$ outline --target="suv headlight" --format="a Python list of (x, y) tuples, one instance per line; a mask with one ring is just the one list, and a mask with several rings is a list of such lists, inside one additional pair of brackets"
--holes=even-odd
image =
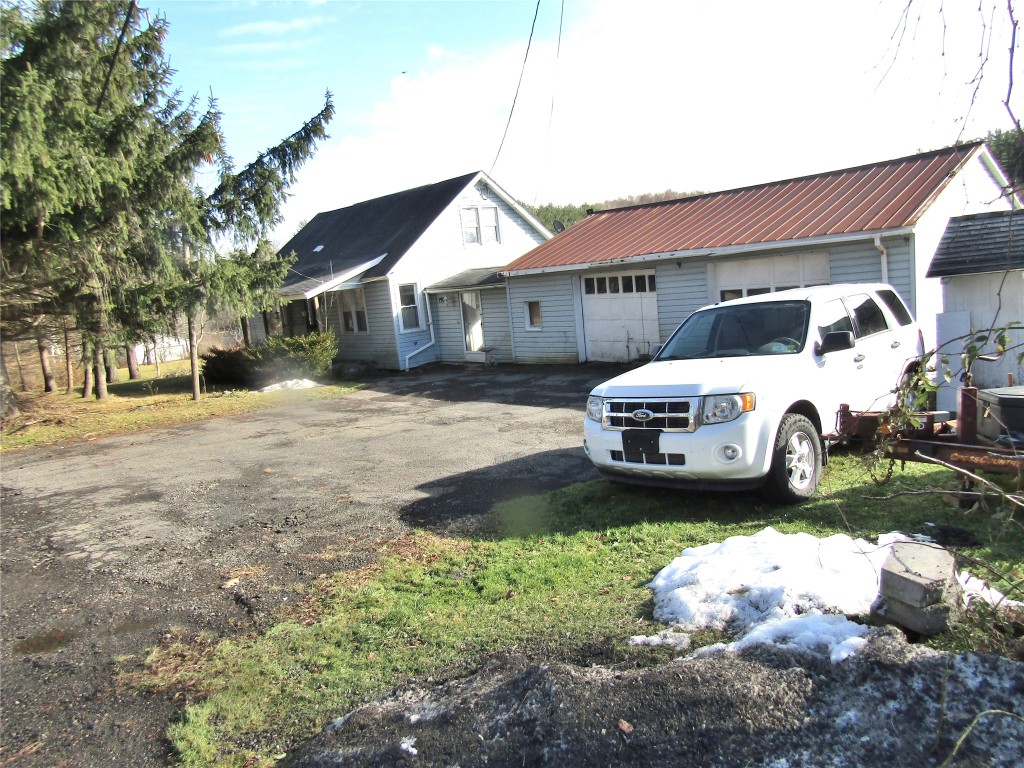
[(722, 423), (734, 420), (742, 414), (753, 410), (755, 406), (755, 398), (752, 392), (732, 395), (720, 395), (706, 396), (703, 400), (701, 415), (702, 423), (707, 424)]
[(602, 422), (603, 416), (603, 398), (594, 396), (590, 396), (587, 401), (586, 412), (587, 417), (597, 422)]

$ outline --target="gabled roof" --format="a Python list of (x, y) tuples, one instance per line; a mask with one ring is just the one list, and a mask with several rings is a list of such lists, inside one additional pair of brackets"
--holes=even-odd
[(990, 212), (951, 218), (945, 230), (927, 273), (928, 278), (1002, 271), (1008, 269), (1024, 269), (1024, 210)]
[(615, 262), (647, 255), (681, 252), (714, 252), (724, 249), (742, 250), (744, 246), (804, 240), (912, 227), (946, 184), (984, 144), (972, 143), (859, 167), (676, 200), (596, 212), (506, 266), (505, 272), (521, 272)]
[(287, 298), (308, 298), (349, 281), (385, 276), (446, 208), (467, 187), (480, 178), (486, 179), (489, 186), (496, 187), (482, 172), (475, 172), (444, 181), (391, 194), (335, 210), (319, 213), (280, 249), (281, 254), (296, 253), (297, 258), (278, 293)]

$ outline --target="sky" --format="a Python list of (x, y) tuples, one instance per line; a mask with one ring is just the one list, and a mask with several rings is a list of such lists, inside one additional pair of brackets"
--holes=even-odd
[[(874, 543), (840, 534), (821, 539), (806, 533), (784, 534), (769, 526), (752, 536), (735, 536), (720, 542), (687, 549), (663, 568), (649, 585), (654, 595), (654, 618), (670, 626), (655, 636), (639, 636), (629, 639), (634, 645), (669, 645), (684, 649), (689, 646), (689, 633), (701, 629), (729, 630), (738, 636), (730, 643), (703, 647), (698, 654), (741, 649), (760, 644), (771, 644), (794, 650), (827, 656), (834, 663), (842, 662), (867, 646), (870, 627), (846, 618), (850, 616), (866, 617), (879, 591), (879, 574), (895, 543), (909, 538), (897, 532), (883, 535)], [(996, 606), (1013, 603), (966, 571), (956, 573), (966, 600), (983, 599)], [(916, 538), (927, 546), (927, 537)]]
[[(228, 152), (241, 167), (288, 135), (320, 110), (330, 90), (336, 110), (327, 139), (298, 175), (274, 239), (281, 244), (316, 213), (479, 170), (487, 172), (513, 197), (529, 204), (581, 204), (669, 189), (681, 193), (725, 190), (896, 158), (969, 140), (1012, 125), (1006, 106), (1010, 67), (1007, 3), (1002, 0), (948, 3), (912, 0), (906, 20), (907, 0), (805, 0), (709, 2), (697, 0), (186, 0), (144, 0), (143, 7), (170, 23), (165, 47), (182, 95), (218, 100)], [(1024, 78), (1019, 77), (1009, 102), (1018, 118), (1024, 115)], [(1017, 74), (1024, 59), (1016, 42)]]

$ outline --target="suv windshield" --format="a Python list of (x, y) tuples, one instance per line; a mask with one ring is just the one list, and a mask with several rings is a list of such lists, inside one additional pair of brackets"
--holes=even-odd
[(793, 354), (803, 349), (808, 325), (809, 305), (806, 301), (779, 301), (715, 307), (694, 313), (682, 324), (664, 346), (655, 359), (662, 360), (785, 354)]

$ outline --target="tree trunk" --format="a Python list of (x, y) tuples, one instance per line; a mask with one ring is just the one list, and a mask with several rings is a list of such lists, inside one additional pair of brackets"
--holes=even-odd
[(119, 382), (120, 377), (119, 372), (119, 368), (117, 364), (116, 354), (113, 350), (104, 349), (104, 355), (103, 359), (106, 382), (107, 384)]
[(141, 378), (138, 359), (135, 353), (135, 346), (130, 344), (125, 347), (126, 352), (127, 364), (129, 376), (129, 380), (137, 380)]
[(66, 379), (67, 378), (66, 394), (69, 395), (73, 394), (74, 388), (74, 375), (73, 364), (71, 355), (72, 349), (70, 333), (65, 320), (64, 331), (65, 353)]
[(152, 363), (155, 368), (155, 378), (160, 378), (160, 361), (156, 337), (154, 337), (152, 341)]
[(96, 399), (101, 401), (106, 400), (108, 395), (105, 365), (105, 351), (101, 341), (97, 340), (95, 343), (94, 358), (94, 378)]
[(194, 317), (190, 313), (188, 316), (188, 337), (192, 380), (193, 400), (200, 401), (200, 387), (199, 366)]
[(0, 420), (5, 419), (11, 416), (17, 415), (19, 411), (18, 404), (14, 391), (10, 386), (5, 359), (2, 348), (0, 346)]
[(48, 346), (49, 348), (49, 342), (43, 333), (39, 332), (36, 337), (38, 351), (39, 355), (41, 372), (44, 384), (44, 392), (50, 393), (56, 391), (56, 382), (50, 364)]
[(249, 318), (246, 317), (241, 319), (241, 326), (243, 341), (243, 345), (249, 348), (252, 344), (251, 327)]
[(91, 358), (92, 354), (92, 346), (83, 335), (82, 348), (83, 386), (83, 391), (82, 396), (84, 400), (93, 396), (94, 383), (93, 385), (93, 371)]
[(28, 390), (24, 375), (24, 371), (21, 360), (20, 355), (19, 342), (15, 341), (13, 344), (15, 352), (16, 361), (18, 369), (22, 392), (27, 392)]

